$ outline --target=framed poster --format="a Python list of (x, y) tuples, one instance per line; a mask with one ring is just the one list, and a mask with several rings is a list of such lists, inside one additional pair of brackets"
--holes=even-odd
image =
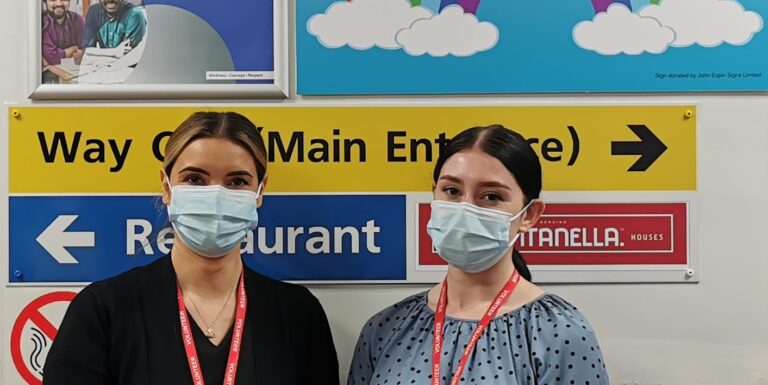
[(260, 97), (283, 98), (288, 97), (287, 6), (283, 0), (225, 0), (213, 2), (174, 0), (30, 0), (29, 5), (30, 24), (29, 55), (29, 91), (31, 99), (103, 99), (224, 98)]
[(422, 0), (318, 0), (297, 2), (296, 28), (298, 68), (298, 93), (308, 95), (379, 94), (491, 94), (502, 93), (766, 91), (768, 85), (768, 34), (763, 27), (768, 14), (768, 2), (761, 0), (598, 0), (556, 1)]

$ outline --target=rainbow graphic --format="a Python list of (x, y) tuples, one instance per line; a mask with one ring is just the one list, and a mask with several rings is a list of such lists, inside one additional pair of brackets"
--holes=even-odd
[(463, 8), (466, 13), (476, 14), (480, 1), (481, 0), (443, 0), (440, 2), (439, 11), (440, 11), (444, 8), (450, 5), (457, 4)]
[[(466, 13), (476, 14), (481, 0), (409, 0), (412, 7), (418, 6), (430, 9), (433, 13), (437, 14), (449, 5), (458, 5), (462, 7)], [(624, 5), (631, 10), (639, 10), (645, 6), (650, 4), (659, 5), (662, 0), (591, 0), (595, 13), (605, 12), (609, 6), (616, 3)]]
[(598, 13), (607, 11), (608, 7), (613, 4), (617, 3), (619, 4), (623, 4), (632, 10), (632, 4), (631, 0), (592, 0), (593, 7), (596, 14)]
[(441, 0), (410, 0), (411, 5), (414, 6), (420, 6), (426, 8), (427, 8), (433, 11), (433, 13), (438, 13), (441, 8)]
[(409, 0), (412, 6), (419, 6), (430, 9), (434, 13), (436, 14), (443, 10), (447, 6), (456, 4), (462, 7), (466, 13), (476, 14), (479, 5), (482, 0)]
[(595, 13), (595, 14), (606, 11), (610, 5), (618, 3), (624, 5), (631, 10), (635, 10), (638, 11), (642, 8), (650, 4), (656, 5), (660, 4), (662, 0), (591, 0)]

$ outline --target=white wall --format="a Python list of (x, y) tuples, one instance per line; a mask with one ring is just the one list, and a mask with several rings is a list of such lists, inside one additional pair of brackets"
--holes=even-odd
[[(486, 101), (517, 103), (666, 103), (699, 102), (699, 176), (698, 223), (692, 224), (692, 231), (698, 231), (701, 280), (700, 284), (658, 284), (546, 286), (547, 290), (559, 294), (580, 307), (597, 330), (613, 384), (647, 385), (768, 385), (768, 171), (768, 95), (620, 96), (599, 97), (587, 96), (450, 98), (476, 103)], [(372, 285), (368, 286), (312, 286), (312, 291), (321, 299), (331, 321), (344, 379), (359, 329), (367, 318), (378, 310), (412, 293), (427, 287)], [(26, 2), (36, 0), (8, 0), (3, 4), (0, 20), (0, 101), (26, 103)], [(7, 199), (1, 199), (0, 244), (0, 282), (7, 279)], [(0, 123), (0, 170), (7, 171), (7, 121)], [(10, 361), (7, 352), (8, 336), (3, 334), (0, 361)], [(341, 105), (358, 98), (312, 99)], [(397, 98), (375, 98), (372, 102), (385, 104), (402, 102)], [(0, 373), (0, 384), (18, 385), (8, 382), (11, 375)], [(6, 324), (11, 314), (3, 314), (0, 305), (0, 324)], [(0, 191), (7, 192), (7, 177), (0, 179)], [(309, 100), (298, 97), (292, 102), (300, 104)], [(440, 104), (443, 98), (424, 99)]]

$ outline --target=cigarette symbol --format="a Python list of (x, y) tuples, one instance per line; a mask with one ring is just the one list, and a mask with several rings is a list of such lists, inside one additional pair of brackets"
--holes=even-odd
[(42, 376), (43, 372), (43, 365), (40, 360), (40, 357), (44, 350), (48, 345), (48, 340), (40, 330), (32, 326), (32, 335), (30, 339), (34, 345), (33, 351), (30, 353), (29, 360), (30, 367), (36, 372)]

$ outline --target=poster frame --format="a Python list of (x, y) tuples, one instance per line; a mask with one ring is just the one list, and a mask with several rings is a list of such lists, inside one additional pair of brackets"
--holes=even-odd
[(27, 51), (27, 93), (29, 98), (35, 100), (82, 100), (151, 99), (155, 100), (168, 99), (241, 99), (247, 98), (268, 99), (285, 99), (290, 97), (289, 70), (289, 31), (288, 6), (285, 1), (273, 0), (273, 25), (274, 81), (270, 84), (43, 84), (41, 65), (42, 61), (42, 39), (41, 22), (42, 2), (38, 0), (30, 0), (27, 7), (28, 26)]

